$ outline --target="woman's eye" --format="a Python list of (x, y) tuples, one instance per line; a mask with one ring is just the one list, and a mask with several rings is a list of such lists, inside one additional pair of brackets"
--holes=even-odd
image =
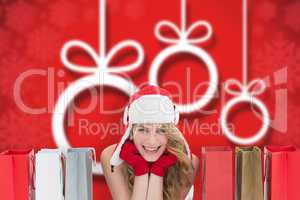
[(148, 133), (148, 130), (143, 128), (139, 128), (138, 131), (138, 132), (143, 133)]
[(159, 128), (158, 133), (162, 134), (166, 132), (164, 129), (160, 129)]

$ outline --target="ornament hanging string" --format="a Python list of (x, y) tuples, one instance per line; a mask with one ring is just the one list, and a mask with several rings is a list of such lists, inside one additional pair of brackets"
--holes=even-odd
[[(255, 79), (249, 82), (248, 81), (248, 44), (247, 40), (248, 36), (248, 7), (247, 0), (243, 0), (243, 20), (242, 31), (243, 35), (242, 44), (243, 51), (242, 60), (242, 83), (235, 79), (230, 79), (226, 81), (225, 86), (225, 91), (230, 94), (238, 96), (238, 95), (247, 96), (255, 96), (260, 94), (264, 92), (266, 88), (266, 85), (264, 81), (260, 79)], [(240, 90), (240, 92), (236, 92), (236, 91), (230, 88), (233, 86), (237, 86)]]
[[(250, 145), (255, 143), (262, 139), (266, 134), (268, 130), (270, 122), (269, 113), (264, 103), (255, 97), (264, 92), (266, 88), (266, 85), (264, 81), (260, 79), (254, 79), (249, 82), (248, 79), (248, 47), (247, 43), (248, 33), (248, 7), (247, 0), (243, 0), (243, 5), (242, 9), (243, 13), (243, 24), (242, 28), (243, 36), (242, 43), (243, 47), (242, 77), (242, 83), (236, 79), (230, 79), (225, 82), (225, 92), (235, 96), (222, 108), (221, 115), (221, 127), (223, 131), (225, 136), (231, 141), (236, 144), (243, 145)], [(256, 105), (262, 114), (262, 119), (263, 123), (261, 128), (255, 135), (248, 138), (242, 138), (238, 136), (229, 129), (227, 125), (227, 117), (230, 110), (237, 104), (241, 103), (246, 102)], [(239, 89), (237, 90), (231, 89), (233, 85)]]

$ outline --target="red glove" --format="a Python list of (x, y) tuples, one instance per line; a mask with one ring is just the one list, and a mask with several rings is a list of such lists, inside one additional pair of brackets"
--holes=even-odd
[(163, 153), (157, 161), (153, 163), (151, 167), (150, 172), (156, 175), (163, 177), (168, 168), (172, 166), (177, 162), (178, 158), (173, 154), (167, 151)]
[(139, 176), (145, 174), (149, 172), (149, 166), (147, 162), (139, 153), (135, 145), (132, 141), (128, 140), (127, 140), (122, 147), (120, 154), (120, 158), (123, 160), (133, 168), (135, 176)]

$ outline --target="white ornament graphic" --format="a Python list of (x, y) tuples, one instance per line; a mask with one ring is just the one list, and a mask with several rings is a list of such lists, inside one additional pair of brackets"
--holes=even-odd
[[(138, 89), (133, 83), (122, 77), (117, 75), (111, 74), (111, 72), (127, 72), (140, 67), (144, 59), (144, 52), (142, 46), (134, 40), (126, 40), (121, 42), (116, 45), (106, 54), (105, 44), (106, 46), (106, 9), (105, 0), (100, 0), (100, 23), (99, 27), (100, 39), (100, 54), (98, 55), (94, 49), (90, 45), (83, 41), (79, 40), (73, 40), (66, 43), (63, 47), (61, 53), (61, 57), (62, 61), (67, 68), (75, 72), (90, 74), (71, 84), (59, 97), (53, 112), (52, 121), (52, 129), (55, 142), (58, 147), (63, 148), (69, 148), (71, 145), (68, 140), (64, 128), (64, 118), (68, 107), (73, 101), (76, 96), (83, 91), (89, 88), (102, 85), (111, 86), (125, 93), (126, 95), (130, 96)], [(137, 53), (137, 59), (134, 63), (123, 66), (109, 66), (109, 63), (118, 52), (129, 47), (135, 49)], [(75, 64), (69, 61), (67, 56), (70, 49), (75, 47), (83, 49), (93, 60), (97, 65), (88, 67)], [(97, 163), (93, 168), (93, 173), (98, 175), (103, 174), (103, 171), (100, 163)]]
[[(169, 57), (177, 53), (188, 53), (194, 55), (199, 59), (203, 61), (206, 65), (209, 73), (210, 78), (210, 82), (208, 87), (203, 97), (196, 101), (190, 104), (176, 104), (177, 107), (180, 113), (190, 113), (196, 111), (200, 109), (209, 103), (214, 96), (217, 89), (218, 79), (218, 74), (215, 63), (208, 53), (201, 48), (194, 45), (195, 44), (204, 42), (210, 39), (212, 35), (212, 29), (211, 25), (207, 22), (202, 20), (200, 21), (194, 22), (191, 26), (187, 28), (186, 11), (186, 0), (181, 0), (181, 29), (171, 21), (163, 20), (158, 23), (155, 28), (155, 35), (159, 41), (166, 43), (172, 44), (171, 46), (161, 51), (158, 55), (154, 60), (151, 66), (149, 76), (149, 81), (151, 84), (158, 85), (158, 75), (159, 69), (163, 62)], [(205, 28), (207, 31), (206, 35), (196, 38), (189, 38), (194, 30), (201, 27)], [(170, 38), (163, 36), (162, 31), (163, 26), (171, 30), (177, 35), (178, 39)]]
[[(243, 83), (242, 83), (235, 79), (230, 79), (226, 81), (225, 86), (225, 91), (230, 94), (236, 96), (228, 102), (224, 107), (221, 112), (221, 127), (226, 137), (232, 142), (239, 145), (250, 145), (255, 143), (262, 139), (266, 134), (268, 130), (270, 122), (269, 113), (265, 105), (260, 100), (255, 97), (260, 94), (266, 89), (266, 85), (264, 81), (259, 79), (254, 79), (248, 83), (247, 68), (248, 68), (247, 51), (247, 24), (248, 20), (247, 19), (248, 15), (247, 10), (247, 0), (243, 0)], [(238, 136), (231, 132), (227, 125), (227, 120), (228, 114), (232, 107), (243, 102), (247, 102), (253, 104), (259, 108), (262, 114), (262, 126), (260, 130), (253, 136), (248, 138), (242, 138)], [(230, 86), (237, 86), (240, 91), (236, 91), (230, 88)], [(259, 86), (258, 89), (253, 86)], [(254, 88), (253, 92), (250, 90)]]

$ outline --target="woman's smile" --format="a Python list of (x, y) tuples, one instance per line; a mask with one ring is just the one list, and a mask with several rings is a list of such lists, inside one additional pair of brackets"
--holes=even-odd
[(140, 153), (144, 158), (145, 160), (149, 162), (153, 162), (157, 160), (163, 153), (166, 147), (164, 146), (166, 145), (152, 146), (142, 145), (138, 145), (138, 148)]
[(154, 147), (150, 147), (143, 145), (142, 146), (146, 153), (151, 153), (149, 154), (157, 153), (161, 146)]

